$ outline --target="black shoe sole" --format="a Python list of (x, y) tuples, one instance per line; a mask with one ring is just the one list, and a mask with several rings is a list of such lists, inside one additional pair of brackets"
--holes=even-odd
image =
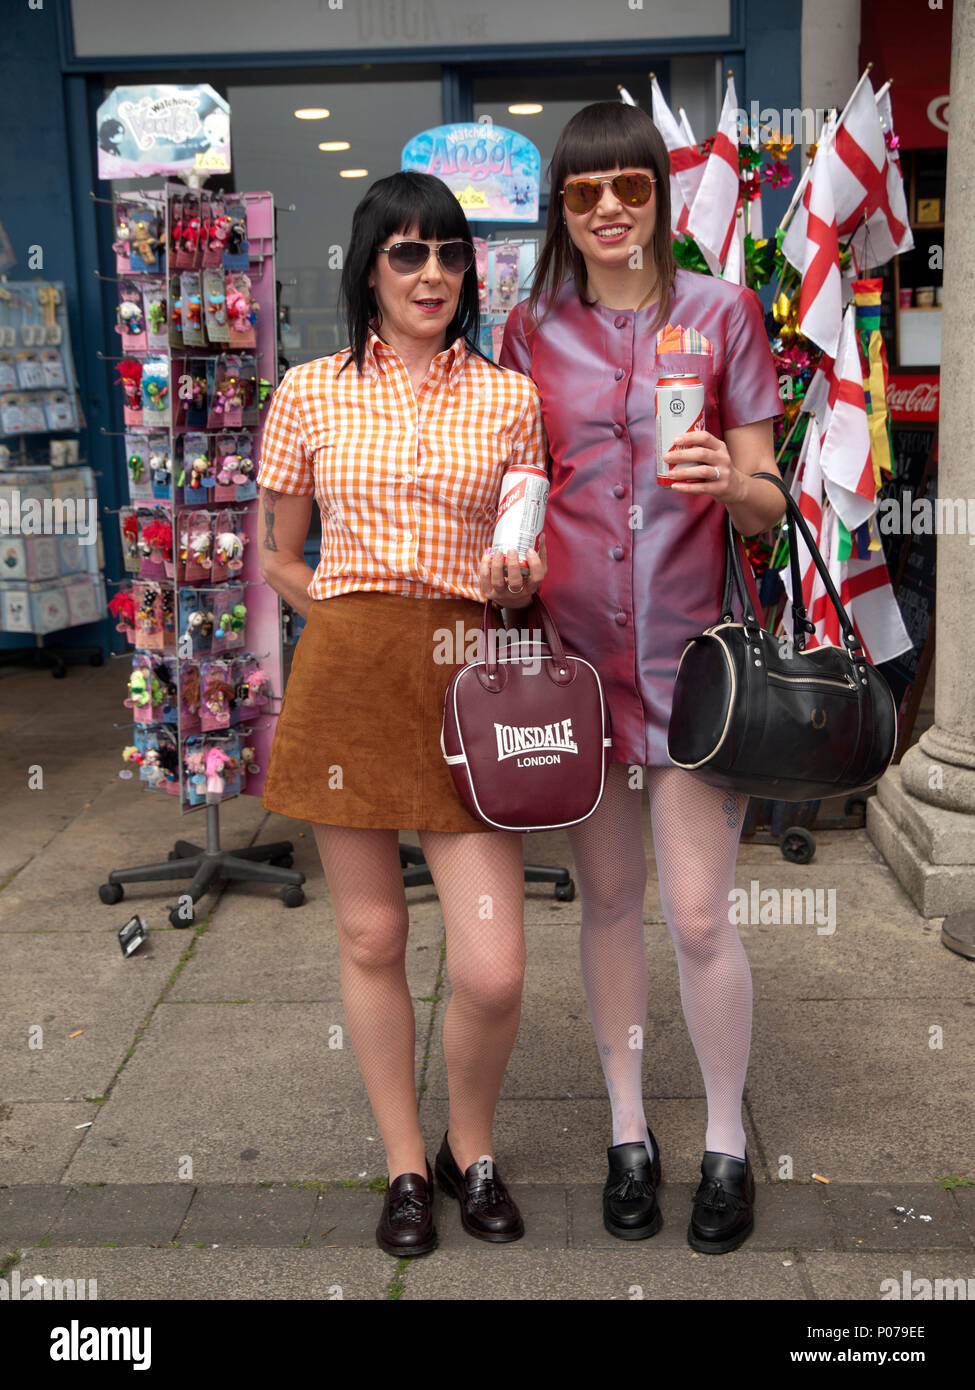
[(687, 1235), (688, 1244), (697, 1252), (709, 1254), (717, 1254), (728, 1253), (743, 1244), (752, 1233), (754, 1228), (753, 1220), (746, 1228), (738, 1232), (734, 1236), (718, 1241), (705, 1240), (695, 1234), (693, 1226), (689, 1224)]
[(658, 1208), (655, 1216), (648, 1225), (639, 1227), (621, 1227), (612, 1225), (604, 1213), (603, 1224), (608, 1233), (620, 1239), (633, 1241), (648, 1238), (656, 1234), (662, 1227), (662, 1213)]
[(421, 1246), (404, 1247), (388, 1244), (377, 1235), (377, 1244), (384, 1252), (396, 1258), (407, 1258), (423, 1256), (433, 1252), (438, 1247), (438, 1240), (434, 1239), (431, 1243)]
[(454, 1183), (439, 1166), (435, 1170), (436, 1183), (441, 1192), (459, 1202), (462, 1225), (467, 1233), (476, 1238), (493, 1243), (508, 1243), (520, 1239), (524, 1234), (524, 1223), (520, 1219), (518, 1227), (512, 1231), (498, 1232), (484, 1231), (470, 1225), (466, 1217), (462, 1194), (457, 1191)]

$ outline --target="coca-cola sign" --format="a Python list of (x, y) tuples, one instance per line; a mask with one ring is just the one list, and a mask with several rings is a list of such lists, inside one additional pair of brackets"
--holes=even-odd
[(890, 376), (887, 391), (887, 405), (892, 421), (914, 421), (934, 423), (938, 420), (939, 404), (940, 377), (936, 375), (917, 376), (913, 375)]

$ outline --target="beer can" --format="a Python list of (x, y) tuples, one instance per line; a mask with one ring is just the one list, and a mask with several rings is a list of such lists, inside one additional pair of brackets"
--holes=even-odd
[(515, 548), (520, 560), (524, 563), (528, 548), (537, 549), (538, 538), (543, 528), (549, 481), (544, 469), (528, 465), (515, 465), (505, 473), (498, 505), (496, 524), (492, 544), (493, 549), (507, 551)]
[(698, 466), (695, 460), (685, 465), (676, 464), (672, 466), (665, 461), (663, 455), (672, 449), (674, 439), (682, 433), (704, 429), (704, 387), (700, 378), (692, 374), (672, 374), (660, 378), (655, 392), (656, 427), (657, 483), (667, 486), (677, 480), (673, 471), (683, 466), (690, 467)]

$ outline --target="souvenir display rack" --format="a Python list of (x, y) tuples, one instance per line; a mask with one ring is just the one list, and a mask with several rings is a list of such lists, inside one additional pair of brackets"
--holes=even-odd
[(102, 664), (101, 647), (48, 645), (44, 637), (69, 627), (97, 622), (106, 616), (102, 539), (99, 528), (95, 475), (80, 456), (79, 432), (84, 424), (79, 404), (63, 282), (37, 280), (0, 282), (0, 631), (34, 636), (34, 645), (8, 648), (0, 654), (2, 662), (29, 660), (52, 664), (54, 676), (66, 675), (66, 656), (86, 657), (91, 664)]
[(278, 378), (273, 199), (269, 193), (214, 194), (170, 183), (161, 188), (113, 195), (120, 353), (110, 355), (123, 398), (124, 450), (130, 501), (117, 514), (127, 575), (109, 606), (132, 649), (128, 699), (135, 727), (120, 776), (134, 776), (151, 792), (173, 796), (184, 813), (206, 806), (206, 846), (179, 839), (165, 862), (112, 871), (98, 892), (103, 903), (116, 903), (129, 883), (190, 879), (169, 919), (177, 928), (192, 925), (194, 905), (216, 880), (260, 880), (278, 883), (286, 906), (302, 904), (304, 875), (292, 869), (292, 844), (284, 841), (231, 852), (219, 848), (219, 803), (235, 795), (260, 795), (283, 688), (280, 598), (261, 578), (257, 544), (256, 468), (262, 415)]

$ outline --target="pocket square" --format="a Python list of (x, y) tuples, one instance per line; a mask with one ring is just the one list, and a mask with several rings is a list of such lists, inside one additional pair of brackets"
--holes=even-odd
[(697, 329), (688, 329), (668, 323), (656, 336), (656, 354), (679, 353), (713, 356), (713, 346)]

